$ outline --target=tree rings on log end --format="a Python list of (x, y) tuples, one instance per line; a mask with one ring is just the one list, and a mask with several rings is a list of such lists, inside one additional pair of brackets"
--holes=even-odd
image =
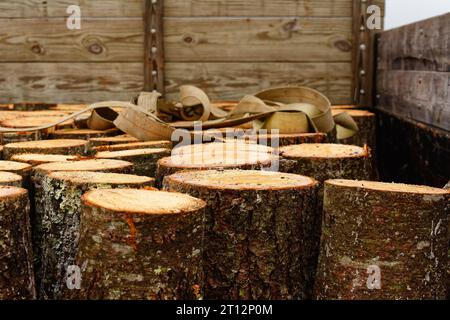
[(6, 171), (16, 173), (22, 176), (23, 177), (29, 175), (31, 171), (32, 167), (31, 165), (25, 163), (13, 161), (3, 160), (1, 161), (0, 162), (0, 171)]
[(11, 186), (18, 187), (22, 187), (23, 179), (21, 176), (12, 172), (2, 171), (0, 171), (0, 185), (5, 186)]
[(312, 223), (317, 217), (317, 181), (311, 178), (298, 175), (275, 172), (236, 170), (228, 170), (222, 171), (212, 170), (210, 171), (188, 171), (176, 173), (165, 178), (164, 186), (167, 190), (186, 193), (206, 201), (207, 205), (205, 213), (205, 252), (204, 256), (205, 282), (205, 299), (303, 299), (311, 296), (311, 247), (310, 234)]
[(103, 130), (82, 129), (78, 129), (56, 130), (50, 134), (50, 138), (57, 139), (79, 139), (88, 140), (92, 138), (96, 138), (105, 137), (111, 136), (120, 132), (117, 128), (111, 128), (113, 129)]
[(450, 193), (445, 190), (431, 187), (368, 181), (338, 180), (329, 180), (325, 182), (324, 199), (324, 213), (322, 237), (315, 289), (315, 294), (318, 299), (378, 299), (387, 300), (410, 299), (446, 299), (446, 276), (448, 245), (447, 233), (450, 208)]
[(173, 144), (169, 141), (160, 140), (162, 141), (148, 141), (140, 142), (124, 143), (109, 145), (105, 145), (94, 147), (92, 149), (99, 152), (102, 151), (113, 151), (128, 150), (139, 149), (156, 148), (160, 148), (171, 149)]
[(31, 239), (29, 215), (29, 208), (28, 193), (26, 189), (10, 186), (0, 186), (0, 242), (2, 249), (0, 256), (0, 268), (1, 272), (0, 281), (0, 300), (26, 300), (35, 298), (35, 292), (34, 275), (32, 259)]
[(317, 158), (321, 159), (340, 158), (345, 158), (368, 157), (369, 153), (367, 149), (357, 146), (337, 144), (326, 144), (321, 143), (317, 144), (304, 144), (289, 146), (280, 149), (281, 154), (285, 158)]
[(76, 155), (80, 155), (85, 154), (87, 150), (88, 142), (84, 140), (76, 139), (58, 139), (54, 140), (46, 140), (30, 141), (13, 143), (5, 144), (3, 154), (5, 159), (8, 159), (12, 157), (12, 155), (22, 153), (34, 153), (55, 154)]
[(133, 163), (133, 173), (141, 175), (155, 176), (156, 172), (157, 164), (158, 160), (164, 157), (170, 156), (171, 152), (170, 149), (156, 148), (148, 148), (146, 149), (134, 149), (130, 150), (110, 151), (104, 151), (98, 152), (95, 156), (95, 158), (100, 159), (116, 159), (128, 161)]
[(110, 159), (87, 159), (89, 160), (74, 161), (54, 162), (42, 164), (37, 166), (33, 168), (34, 172), (42, 172), (65, 171), (90, 171), (109, 172), (126, 173), (132, 170), (132, 163), (126, 161)]
[(140, 176), (129, 174), (107, 172), (85, 171), (55, 171), (48, 174), (50, 178), (64, 181), (68, 183), (79, 185), (89, 184), (96, 185), (98, 184), (103, 185), (116, 185), (134, 187), (142, 185), (149, 187), (153, 186), (154, 182), (154, 178), (144, 176)]
[(87, 192), (82, 198), (84, 205), (81, 217), (81, 224), (79, 248), (75, 265), (87, 264), (87, 268), (83, 273), (81, 289), (72, 292), (77, 298), (102, 299), (201, 299), (203, 287), (202, 272), (202, 253), (204, 201), (192, 197), (185, 194), (158, 191), (131, 189), (98, 189)]
[(34, 166), (36, 165), (53, 162), (76, 161), (80, 156), (72, 155), (49, 154), (26, 153), (22, 154), (16, 154), (11, 157), (12, 161), (27, 163)]

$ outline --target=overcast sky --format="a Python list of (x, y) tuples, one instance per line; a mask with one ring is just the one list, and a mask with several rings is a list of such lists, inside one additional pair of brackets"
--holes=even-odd
[(450, 12), (450, 0), (385, 0), (386, 6), (385, 29), (389, 29), (414, 22), (445, 13)]

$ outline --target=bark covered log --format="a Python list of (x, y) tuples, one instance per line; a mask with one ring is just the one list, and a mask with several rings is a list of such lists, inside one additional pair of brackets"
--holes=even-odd
[(315, 292), (317, 299), (446, 299), (445, 277), (448, 245), (447, 240), (448, 216), (450, 209), (450, 193), (442, 189), (420, 186), (352, 180), (330, 180), (325, 182), (324, 219), (321, 247)]
[(203, 220), (205, 203), (201, 200), (182, 194), (157, 191), (130, 189), (105, 189), (88, 191), (83, 197), (84, 206), (81, 217), (81, 223), (79, 249), (75, 264), (81, 267), (82, 273), (81, 290), (70, 290), (71, 297), (85, 299), (201, 299), (203, 290), (202, 261)]
[(22, 178), (22, 183), (24, 188), (29, 188), (31, 184), (31, 180), (30, 179), (32, 170), (32, 166), (28, 164), (20, 162), (12, 161), (0, 161), (0, 171), (5, 171), (14, 173), (20, 175)]
[(7, 186), (22, 187), (23, 185), (23, 179), (20, 175), (10, 172), (4, 171), (0, 171), (0, 185), (3, 186)]
[(233, 151), (229, 152), (218, 152), (212, 152), (186, 153), (163, 158), (158, 161), (155, 185), (159, 188), (161, 187), (164, 177), (180, 171), (190, 171), (218, 169), (237, 169), (248, 170), (269, 169), (278, 170), (279, 157), (268, 153), (258, 152)]
[(306, 143), (322, 143), (327, 142), (327, 135), (323, 133), (304, 133), (300, 134), (258, 134), (257, 137), (251, 136), (249, 137), (255, 140), (259, 143), (271, 147), (277, 147), (277, 146), (281, 147), (285, 146), (301, 144)]
[(12, 300), (35, 299), (35, 294), (34, 273), (33, 269), (32, 256), (29, 214), (29, 203), (27, 191), (21, 188), (6, 186), (0, 186), (0, 290), (0, 300)]
[(343, 144), (356, 145), (362, 147), (365, 145), (369, 146), (373, 151), (376, 146), (376, 115), (373, 113), (365, 110), (351, 109), (333, 109), (333, 114), (336, 114), (344, 112), (348, 113), (355, 121), (358, 126), (359, 130), (354, 136), (349, 138), (343, 139), (338, 139), (338, 143)]
[(58, 172), (65, 171), (69, 172), (78, 171), (92, 171), (99, 172), (122, 173), (129, 173), (132, 168), (132, 164), (125, 161), (105, 159), (89, 159), (91, 160), (76, 161), (58, 162), (46, 163), (33, 167), (32, 177), (31, 178), (32, 182), (30, 186), (30, 196), (33, 206), (31, 217), (32, 229), (32, 234), (34, 257), (34, 262), (36, 270), (40, 270), (40, 258), (42, 255), (42, 249), (39, 244), (44, 230), (42, 225), (43, 217), (45, 210), (46, 202), (44, 198), (44, 191), (42, 183), (43, 183), (45, 176), (52, 172)]
[(145, 149), (135, 149), (131, 150), (111, 151), (104, 151), (98, 152), (95, 156), (95, 158), (100, 159), (115, 159), (127, 161), (133, 163), (133, 173), (139, 175), (144, 175), (154, 177), (156, 173), (157, 165), (158, 160), (164, 157), (170, 156), (171, 152), (171, 149), (155, 148), (149, 148)]
[(44, 140), (24, 142), (12, 143), (4, 145), (3, 155), (4, 159), (9, 159), (16, 154), (29, 153), (52, 154), (75, 155), (82, 155), (86, 153), (88, 149), (88, 142), (84, 140), (72, 139), (61, 139), (57, 140)]
[(311, 249), (310, 236), (310, 220), (314, 220), (317, 213), (316, 205), (317, 199), (317, 182), (313, 179), (298, 175), (273, 172), (236, 170), (216, 171), (202, 171), (180, 172), (166, 177), (164, 181), (165, 189), (191, 194), (206, 201), (204, 269), (205, 269), (205, 299), (299, 299), (308, 298), (311, 293), (311, 268), (308, 264)]
[(37, 244), (42, 250), (36, 270), (36, 277), (39, 289), (38, 296), (42, 299), (61, 299), (63, 290), (66, 285), (66, 272), (68, 266), (73, 265), (77, 248), (77, 240), (79, 233), (79, 223), (82, 204), (81, 197), (84, 193), (92, 189), (113, 188), (141, 188), (152, 187), (155, 179), (147, 177), (124, 174), (81, 171), (61, 171), (59, 172), (51, 172), (44, 176), (38, 191), (42, 198), (42, 206), (43, 210), (40, 214), (40, 230), (38, 230), (40, 237)]

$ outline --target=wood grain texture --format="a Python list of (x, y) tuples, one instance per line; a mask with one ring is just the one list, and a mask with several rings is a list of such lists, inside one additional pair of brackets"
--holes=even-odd
[(0, 101), (7, 103), (14, 101), (44, 101), (50, 103), (90, 103), (105, 100), (118, 100), (129, 101), (131, 96), (143, 90), (143, 63), (0, 63)]
[(166, 61), (305, 61), (351, 61), (351, 18), (345, 18), (207, 18), (166, 18), (164, 29), (165, 35)]
[[(164, 44), (166, 48), (165, 61), (351, 61), (351, 18), (307, 18), (303, 19), (293, 18), (215, 18), (169, 18), (164, 20)], [(83, 21), (82, 30), (67, 30), (64, 19), (57, 18), (44, 21), (40, 19), (0, 19), (0, 62), (29, 61), (49, 62), (78, 61), (114, 61), (139, 62), (144, 60), (144, 25), (142, 19), (91, 19)]]
[(379, 60), (378, 65), (378, 69), (383, 70), (416, 70), (433, 71), (450, 72), (450, 13), (444, 15), (405, 26), (400, 28), (387, 31), (381, 34), (378, 43)]
[[(164, 0), (165, 16), (329, 16), (351, 17), (351, 0), (280, 0), (276, 1), (266, 0)], [(67, 16), (66, 10), (69, 5), (81, 5), (82, 13), (85, 17), (142, 17), (144, 10), (144, 0), (97, 0), (93, 1), (85, 0), (4, 0), (0, 2), (0, 17), (62, 17)], [(384, 8), (384, 0), (377, 0), (380, 6)]]
[(379, 96), (378, 109), (386, 111), (402, 117), (408, 119), (419, 121), (439, 128), (445, 130), (450, 131), (450, 97), (449, 93), (450, 77), (450, 72), (414, 71), (391, 70), (378, 70), (377, 88)]
[(188, 83), (199, 87), (206, 91), (212, 100), (233, 100), (240, 99), (246, 94), (253, 94), (268, 87), (286, 85), (302, 85), (317, 89), (329, 97), (334, 104), (349, 104), (351, 100), (351, 63), (166, 63), (166, 93), (169, 99), (177, 98), (178, 94), (178, 87), (183, 84)]

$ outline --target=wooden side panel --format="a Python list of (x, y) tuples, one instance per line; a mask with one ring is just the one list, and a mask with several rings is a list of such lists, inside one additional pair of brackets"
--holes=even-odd
[(242, 98), (243, 94), (252, 94), (271, 86), (294, 85), (302, 85), (312, 87), (326, 94), (334, 104), (348, 104), (351, 88), (351, 63), (269, 63), (265, 62), (257, 63), (239, 63), (166, 63), (166, 92), (169, 98), (177, 98), (178, 86), (187, 83), (202, 87), (212, 99), (234, 100)]
[(450, 55), (449, 37), (450, 33), (450, 14), (448, 14), (382, 33), (379, 38), (378, 45), (377, 90), (377, 108), (389, 112), (402, 118), (418, 121), (450, 132), (450, 81), (449, 59)]
[[(164, 0), (165, 16), (283, 16), (350, 17), (352, 8), (351, 0), (224, 0)], [(144, 0), (44, 0), (1, 0), (0, 5), (0, 17), (62, 17), (67, 16), (66, 10), (69, 5), (80, 5), (84, 17), (142, 17), (144, 9)], [(380, 6), (384, 6), (384, 0), (377, 0)]]
[(139, 93), (143, 88), (143, 63), (0, 63), (0, 98), (2, 102), (9, 103), (16, 101), (28, 102), (43, 101), (47, 103), (90, 103), (105, 100), (116, 100), (129, 101), (132, 95)]

